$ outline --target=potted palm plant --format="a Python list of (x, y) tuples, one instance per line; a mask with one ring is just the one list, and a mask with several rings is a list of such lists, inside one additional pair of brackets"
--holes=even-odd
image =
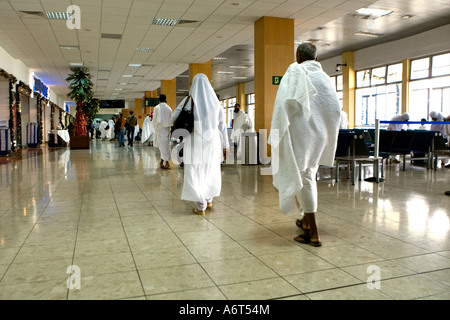
[(70, 91), (67, 96), (76, 102), (76, 116), (74, 126), (74, 135), (70, 137), (70, 145), (72, 149), (89, 149), (89, 138), (87, 128), (88, 122), (94, 118), (99, 108), (99, 101), (93, 98), (93, 83), (91, 80), (91, 75), (88, 69), (83, 67), (84, 68), (71, 68), (72, 72), (66, 79)]

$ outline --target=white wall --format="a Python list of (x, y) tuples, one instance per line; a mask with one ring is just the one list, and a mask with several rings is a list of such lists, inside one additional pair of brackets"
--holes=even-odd
[[(10, 74), (11, 74), (17, 78), (18, 82), (22, 81), (24, 83), (31, 87), (30, 81), (31, 71), (22, 61), (18, 59), (14, 59), (11, 55), (0, 46), (0, 67)], [(49, 93), (51, 101), (63, 108), (64, 106), (64, 98), (57, 95), (51, 90), (49, 88)], [(38, 77), (38, 75), (35, 76)]]
[[(401, 62), (402, 60), (416, 58), (430, 55), (450, 50), (450, 24), (427, 31), (410, 37), (381, 44), (355, 51), (354, 54), (355, 70), (359, 70), (389, 64)], [(341, 56), (331, 58), (321, 61), (324, 70), (327, 74), (332, 75), (338, 74), (335, 70), (336, 64), (343, 63)]]

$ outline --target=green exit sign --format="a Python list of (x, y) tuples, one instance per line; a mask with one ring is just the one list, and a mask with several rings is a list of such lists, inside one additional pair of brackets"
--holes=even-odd
[(273, 76), (272, 79), (272, 84), (275, 85), (279, 85), (281, 81), (282, 77), (283, 76)]

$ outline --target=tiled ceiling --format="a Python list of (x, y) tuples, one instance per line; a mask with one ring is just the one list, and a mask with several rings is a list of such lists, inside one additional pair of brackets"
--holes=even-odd
[[(160, 87), (160, 81), (176, 78), (179, 92), (187, 90), (185, 76), (190, 63), (203, 63), (212, 60), (212, 84), (217, 91), (253, 79), (253, 46), (254, 22), (263, 16), (268, 16), (295, 19), (295, 41), (315, 39), (321, 58), (337, 55), (346, 50), (354, 50), (406, 36), (447, 24), (450, 19), (450, 2), (446, 0), (436, 0), (432, 2), (421, 0), (360, 1), (332, 0), (0, 0), (0, 46), (16, 59), (20, 59), (59, 96), (64, 97), (68, 89), (65, 79), (70, 72), (70, 63), (82, 63), (92, 72), (97, 97), (104, 99), (122, 99), (131, 100), (142, 97), (144, 92), (155, 90)], [(65, 12), (70, 4), (81, 8), (81, 29), (69, 29), (65, 20), (48, 19), (45, 12)], [(354, 15), (355, 10), (369, 6), (392, 10), (390, 15), (376, 19)], [(173, 26), (159, 26), (153, 24), (154, 18), (180, 19), (183, 23)], [(383, 34), (381, 38), (370, 38), (353, 35), (358, 31), (368, 31)], [(234, 74), (218, 74), (217, 71), (230, 71)], [(142, 67), (130, 67), (131, 64), (142, 64)], [(230, 69), (230, 65), (246, 67)], [(404, 19), (404, 15), (411, 15), (412, 19)], [(213, 60), (217, 56), (226, 60)], [(61, 47), (72, 45), (71, 49)]]

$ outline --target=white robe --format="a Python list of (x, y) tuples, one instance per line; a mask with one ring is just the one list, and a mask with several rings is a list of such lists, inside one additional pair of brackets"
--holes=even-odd
[(340, 129), (348, 129), (348, 125), (349, 125), (347, 113), (341, 109), (340, 114)]
[(242, 149), (241, 140), (242, 134), (251, 130), (252, 126), (251, 121), (248, 115), (242, 110), (240, 110), (236, 115), (235, 113), (235, 118), (233, 122), (233, 128), (231, 133), (230, 138), (232, 142), (237, 144), (237, 158), (241, 160)]
[(296, 209), (296, 195), (303, 189), (302, 173), (311, 168), (315, 168), (320, 165), (333, 166), (339, 128), (341, 107), (329, 76), (324, 73), (320, 64), (315, 61), (307, 61), (300, 64), (296, 63), (291, 64), (283, 78), (278, 89), (273, 112), (269, 142), (272, 147), (272, 166), (275, 170), (273, 174), (273, 182), (279, 193), (280, 211), (288, 215)]
[(171, 161), (170, 138), (170, 128), (172, 125), (172, 109), (165, 103), (161, 103), (156, 106), (153, 113), (154, 117), (153, 123), (155, 130), (155, 140), (154, 145), (159, 148), (161, 155), (161, 159), (165, 161)]
[[(390, 123), (387, 128), (386, 130), (391, 131), (400, 131), (408, 127), (404, 124), (396, 124)], [(397, 115), (392, 118), (391, 121), (405, 121), (403, 114), (399, 114), (401, 115)]]
[[(194, 102), (194, 128), (192, 134), (188, 135), (183, 141), (184, 145), (183, 155), (184, 167), (184, 180), (181, 198), (183, 200), (199, 202), (219, 196), (221, 191), (221, 173), (222, 149), (227, 149), (229, 146), (226, 130), (226, 124), (223, 117), (223, 112), (216, 94), (209, 81), (208, 77), (203, 74), (197, 74), (194, 78), (189, 94), (191, 98), (186, 107), (187, 110), (192, 110), (192, 99)], [(172, 120), (176, 120), (187, 98), (185, 98), (178, 106), (173, 115)]]
[(106, 135), (108, 139), (114, 139), (115, 135), (114, 129), (115, 123), (112, 119), (108, 121), (109, 129), (108, 131), (107, 129), (107, 133)]
[(109, 124), (105, 121), (102, 121), (100, 124), (99, 130), (101, 134), (101, 139), (107, 138), (107, 136), (108, 130), (106, 130), (106, 126)]
[[(441, 132), (442, 135), (446, 140), (447, 136), (447, 125), (443, 124), (431, 124), (430, 129), (430, 131), (436, 131)], [(429, 114), (431, 115), (429, 116), (436, 117), (437, 120), (435, 121), (441, 122), (445, 121), (444, 118), (445, 118), (443, 114), (441, 113), (433, 112)]]
[(155, 132), (154, 128), (152, 124), (152, 121), (150, 117), (146, 117), (146, 118), (144, 121), (142, 131), (142, 143), (145, 143), (148, 139), (150, 143), (151, 142), (154, 140), (154, 132)]

